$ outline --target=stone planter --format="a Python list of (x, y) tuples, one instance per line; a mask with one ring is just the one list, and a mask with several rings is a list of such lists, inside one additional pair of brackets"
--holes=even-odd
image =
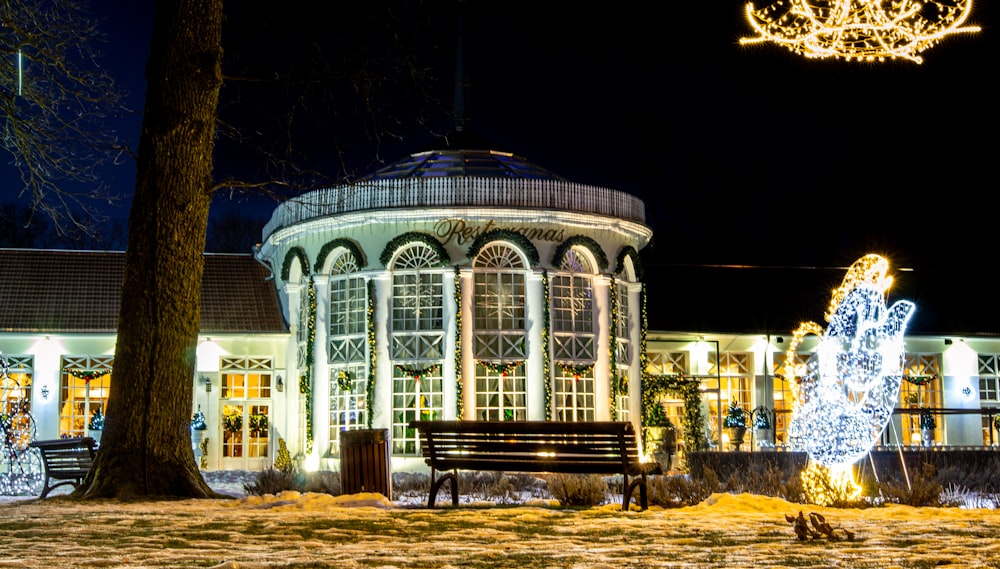
[(757, 445), (757, 448), (769, 448), (773, 446), (773, 429), (769, 428), (757, 428), (755, 431), (755, 441)]
[(933, 446), (935, 441), (934, 430), (933, 428), (926, 428), (921, 430), (921, 441), (923, 446)]
[(746, 431), (746, 427), (726, 427), (726, 430), (729, 436), (730, 442), (734, 450), (739, 450), (743, 443)]

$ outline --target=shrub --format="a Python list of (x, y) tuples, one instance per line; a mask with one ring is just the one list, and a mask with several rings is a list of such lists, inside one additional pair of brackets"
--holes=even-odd
[(704, 479), (693, 479), (686, 474), (676, 475), (653, 476), (647, 480), (648, 490), (648, 500), (650, 504), (668, 508), (691, 506), (698, 504), (707, 498), (715, 491), (714, 486)]
[(608, 487), (604, 477), (599, 475), (565, 474), (552, 474), (547, 477), (547, 488), (550, 494), (562, 505), (568, 507), (587, 507), (599, 505), (606, 501), (608, 493)]
[(284, 491), (291, 490), (296, 490), (294, 473), (290, 471), (284, 471), (273, 468), (268, 468), (258, 473), (252, 481), (243, 484), (244, 491), (249, 495), (279, 494)]

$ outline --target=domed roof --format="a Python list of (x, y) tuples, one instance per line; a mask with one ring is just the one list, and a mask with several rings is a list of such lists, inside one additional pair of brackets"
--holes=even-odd
[(423, 177), (464, 177), (528, 179), (558, 181), (567, 180), (514, 154), (490, 150), (432, 150), (416, 153), (394, 163), (388, 165), (361, 179), (369, 181), (400, 179)]

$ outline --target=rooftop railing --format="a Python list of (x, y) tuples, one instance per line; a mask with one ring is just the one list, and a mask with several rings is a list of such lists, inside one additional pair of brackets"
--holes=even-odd
[(385, 209), (442, 207), (531, 208), (595, 214), (645, 224), (645, 207), (642, 200), (618, 190), (553, 180), (486, 178), (425, 178), (368, 181), (311, 191), (279, 205), (262, 231), (264, 242), (276, 231), (299, 223), (326, 216), (353, 212)]

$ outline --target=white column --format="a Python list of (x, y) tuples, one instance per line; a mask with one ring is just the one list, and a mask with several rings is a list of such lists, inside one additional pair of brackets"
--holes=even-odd
[(610, 383), (610, 328), (611, 324), (610, 281), (606, 275), (598, 275), (593, 277), (592, 283), (594, 303), (595, 359), (594, 369), (595, 411), (595, 419), (599, 421), (611, 420), (610, 401), (611, 394)]
[(544, 374), (544, 351), (546, 347), (543, 341), (542, 333), (544, 325), (545, 294), (541, 272), (531, 272), (526, 275), (525, 289), (526, 319), (526, 353), (527, 359), (525, 363), (527, 410), (527, 420), (544, 420), (546, 416), (545, 399), (545, 382), (552, 379)]

